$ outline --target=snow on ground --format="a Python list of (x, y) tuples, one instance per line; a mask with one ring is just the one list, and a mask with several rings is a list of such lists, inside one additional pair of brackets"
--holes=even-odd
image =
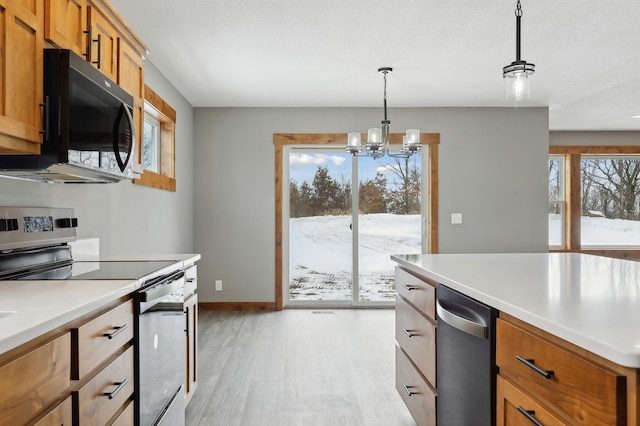
[[(636, 221), (617, 219), (609, 219), (602, 217), (589, 217), (583, 216), (581, 219), (581, 242), (583, 246), (595, 245), (624, 246), (640, 246), (640, 221)], [(561, 245), (561, 219), (560, 215), (554, 214), (549, 214), (549, 240), (551, 245)]]
[[(290, 300), (351, 300), (352, 254), (352, 245), (351, 216), (317, 216), (311, 217), (290, 219)], [(360, 300), (373, 301), (394, 300), (394, 263), (390, 258), (391, 254), (421, 253), (420, 230), (420, 215), (369, 214), (359, 216), (359, 278)]]
[[(290, 241), (290, 300), (351, 300), (352, 255), (351, 216), (317, 216), (290, 219), (289, 237)], [(394, 300), (394, 262), (390, 260), (390, 255), (420, 253), (421, 215), (368, 214), (360, 216), (359, 275), (360, 300), (371, 301)], [(582, 244), (640, 245), (640, 221), (615, 220), (598, 217), (582, 217)], [(549, 232), (551, 244), (559, 244), (560, 216), (549, 214)]]

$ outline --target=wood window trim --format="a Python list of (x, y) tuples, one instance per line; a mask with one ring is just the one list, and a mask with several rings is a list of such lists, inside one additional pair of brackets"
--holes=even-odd
[[(175, 167), (175, 139), (176, 111), (156, 93), (145, 84), (144, 90), (145, 104), (144, 112), (149, 114), (160, 122), (160, 162), (161, 173), (157, 173), (146, 170), (144, 170), (139, 179), (134, 179), (132, 183), (174, 192), (176, 191)], [(142, 164), (142, 136), (137, 144), (138, 152), (138, 163)]]
[[(282, 133), (272, 135), (275, 148), (275, 193), (276, 203), (275, 221), (275, 310), (283, 310), (283, 271), (282, 267), (283, 255), (282, 237), (283, 229), (283, 188), (282, 183), (284, 146), (289, 145), (312, 145), (347, 146), (347, 134), (303, 134)], [(438, 247), (438, 148), (440, 141), (440, 133), (421, 133), (421, 143), (428, 148), (428, 169), (429, 177), (427, 190), (428, 194), (428, 236), (427, 247), (429, 253), (438, 253)], [(403, 133), (390, 133), (390, 144), (401, 144)]]
[(636, 249), (627, 250), (623, 249), (581, 249), (581, 203), (580, 180), (580, 164), (582, 155), (640, 154), (640, 146), (549, 146), (549, 155), (563, 155), (565, 159), (565, 194), (567, 194), (566, 203), (565, 228), (565, 250), (549, 250), (553, 252), (573, 252), (620, 258), (640, 258), (640, 250)]

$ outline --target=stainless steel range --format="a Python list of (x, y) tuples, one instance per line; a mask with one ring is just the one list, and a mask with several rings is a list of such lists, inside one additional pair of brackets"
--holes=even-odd
[(151, 425), (184, 426), (184, 394), (185, 358), (184, 345), (186, 321), (183, 302), (184, 273), (179, 263), (167, 261), (74, 261), (69, 243), (75, 240), (78, 221), (71, 209), (0, 207), (0, 280), (138, 280), (140, 287), (134, 294), (136, 320), (134, 336), (135, 362), (135, 398), (136, 424), (143, 426)]

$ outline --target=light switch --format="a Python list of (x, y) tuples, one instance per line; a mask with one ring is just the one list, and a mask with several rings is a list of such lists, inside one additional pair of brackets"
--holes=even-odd
[(451, 224), (462, 224), (462, 213), (452, 213), (451, 216)]

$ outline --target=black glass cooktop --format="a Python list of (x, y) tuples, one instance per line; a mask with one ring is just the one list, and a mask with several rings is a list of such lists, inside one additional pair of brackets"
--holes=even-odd
[(22, 276), (18, 279), (23, 280), (62, 280), (66, 279), (75, 280), (124, 280), (144, 278), (176, 263), (173, 261), (76, 261), (69, 265), (50, 270)]

